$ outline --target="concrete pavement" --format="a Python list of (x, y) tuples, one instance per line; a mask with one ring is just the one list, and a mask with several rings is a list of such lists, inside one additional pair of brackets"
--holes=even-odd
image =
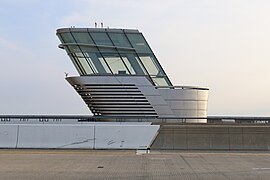
[(83, 179), (175, 179), (231, 179), (269, 179), (270, 175), (270, 153), (267, 151), (253, 152), (249, 151), (245, 152), (207, 151), (151, 151), (148, 155), (142, 152), (119, 150), (109, 151), (111, 150), (36, 150), (30, 149), (28, 150), (0, 149), (0, 179)]

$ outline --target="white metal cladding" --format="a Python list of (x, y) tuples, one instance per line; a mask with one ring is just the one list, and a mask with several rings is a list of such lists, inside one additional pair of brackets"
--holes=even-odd
[(172, 89), (166, 88), (168, 89), (158, 89), (159, 92), (172, 110), (175, 114), (176, 116), (193, 117), (207, 117), (208, 101), (208, 89), (199, 89), (201, 88), (195, 89)]
[[(152, 116), (157, 117), (158, 115), (153, 107), (144, 95), (133, 82), (122, 82), (118, 79), (118, 83), (114, 82), (115, 77), (111, 76), (102, 76), (98, 79), (94, 76), (81, 76), (83, 77), (71, 78), (67, 78), (68, 80), (79, 94), (88, 106), (91, 111), (94, 115), (121, 116)], [(108, 81), (109, 78), (113, 81)]]
[(78, 77), (72, 77), (66, 78), (80, 95), (93, 113), (95, 115), (120, 116), (138, 116), (173, 117), (207, 117), (207, 109), (208, 89), (193, 88), (175, 89), (168, 88), (160, 89), (151, 84), (151, 83), (146, 76), (82, 76)]
[(117, 123), (113, 122), (107, 123), (98, 123), (75, 124), (2, 124), (0, 127), (0, 148), (76, 148), (99, 149), (148, 149), (156, 136), (160, 125), (152, 125), (149, 123)]

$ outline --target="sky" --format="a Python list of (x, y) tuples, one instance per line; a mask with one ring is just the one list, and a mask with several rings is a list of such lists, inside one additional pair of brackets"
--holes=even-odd
[(72, 75), (78, 75), (65, 51), (58, 48), (59, 41), (55, 34), (57, 28), (74, 26), (79, 27), (94, 27), (95, 22), (103, 22), (105, 27), (139, 29), (144, 35), (174, 85), (189, 85), (210, 87), (209, 96), (208, 115), (270, 116), (270, 16), (270, 0), (264, 0), (135, 0), (27, 0), (0, 0), (0, 21), (1, 25), (0, 32), (0, 114), (91, 114), (86, 105), (65, 79), (65, 71)]

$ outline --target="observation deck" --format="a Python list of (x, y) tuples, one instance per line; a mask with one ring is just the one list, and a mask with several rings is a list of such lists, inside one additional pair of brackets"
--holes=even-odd
[(203, 122), (202, 118), (207, 117), (208, 88), (184, 86), (174, 86), (167, 75), (141, 32), (133, 29), (86, 28), (62, 28), (57, 30), (57, 35), (62, 43), (58, 47), (65, 50), (78, 72), (80, 76), (74, 77), (66, 77), (67, 80), (79, 94), (95, 116), (113, 116), (122, 117), (126, 116), (161, 117), (191, 117), (195, 118), (198, 117), (197, 121)]

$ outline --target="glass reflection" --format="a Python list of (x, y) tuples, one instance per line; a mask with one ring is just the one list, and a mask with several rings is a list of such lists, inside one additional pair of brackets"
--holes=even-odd
[(97, 33), (93, 32), (94, 33), (90, 33), (93, 39), (97, 45), (102, 45), (113, 46), (113, 45), (108, 36), (106, 33), (100, 33), (102, 32)]
[(112, 41), (115, 46), (124, 47), (131, 47), (130, 42), (129, 44), (128, 40), (124, 34), (120, 33), (108, 33)]
[(136, 50), (137, 53), (152, 53), (151, 49), (150, 49), (142, 35), (143, 34), (127, 34), (127, 36), (132, 45)]
[(151, 75), (157, 75), (159, 76), (164, 75), (164, 74), (161, 68), (160, 69), (155, 59), (152, 55), (142, 55), (144, 56), (139, 56), (139, 57), (141, 60), (144, 66), (147, 70), (150, 76)]
[(74, 37), (77, 43), (94, 44), (94, 43), (93, 41), (87, 32), (73, 32), (72, 34)]
[(129, 72), (125, 66), (121, 58), (116, 54), (103, 54), (104, 57), (107, 63), (111, 70), (112, 70), (113, 74), (129, 74)]

